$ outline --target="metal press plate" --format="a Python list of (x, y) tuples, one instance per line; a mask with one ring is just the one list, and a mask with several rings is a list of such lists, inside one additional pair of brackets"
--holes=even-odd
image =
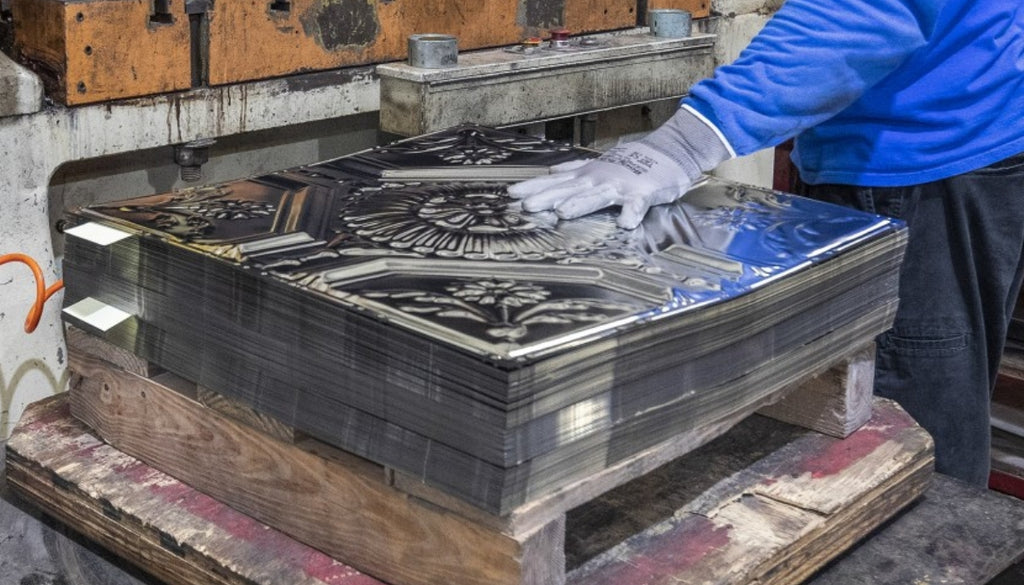
[(506, 191), (510, 178), (546, 172), (549, 165), (595, 154), (527, 136), (470, 126), (421, 137), (335, 160), (227, 184), (112, 203), (83, 210), (79, 215), (166, 240), (265, 279), (282, 282), (346, 309), (373, 316), (385, 327), (396, 327), (492, 360), (531, 360), (742, 295), (898, 226), (892, 220), (785, 194), (709, 179), (673, 204), (653, 208), (637, 231), (616, 227), (614, 210), (564, 222), (550, 213), (526, 213)]

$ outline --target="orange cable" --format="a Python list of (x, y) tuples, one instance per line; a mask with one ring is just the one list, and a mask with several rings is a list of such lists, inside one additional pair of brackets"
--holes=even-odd
[(45, 287), (45, 280), (41, 269), (36, 261), (27, 255), (18, 253), (0, 255), (0, 265), (12, 262), (20, 262), (25, 264), (32, 270), (36, 285), (36, 298), (27, 316), (24, 328), (27, 333), (32, 333), (38, 326), (45, 302), (64, 286), (63, 280), (56, 281), (49, 287)]

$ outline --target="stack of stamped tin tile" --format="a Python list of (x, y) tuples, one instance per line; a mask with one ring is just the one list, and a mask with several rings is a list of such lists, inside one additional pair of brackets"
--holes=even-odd
[(570, 221), (525, 212), (505, 191), (509, 182), (548, 171), (549, 165), (594, 154), (516, 134), (466, 126), (323, 163), (223, 185), (111, 203), (72, 212), (65, 259), (66, 320), (216, 392), (232, 397), (317, 439), (404, 472), (496, 515), (556, 490), (686, 431), (710, 424), (823, 367), (851, 348), (868, 342), (891, 322), (906, 229), (890, 219), (710, 178), (673, 204), (654, 208), (637, 231), (617, 229), (614, 210)]

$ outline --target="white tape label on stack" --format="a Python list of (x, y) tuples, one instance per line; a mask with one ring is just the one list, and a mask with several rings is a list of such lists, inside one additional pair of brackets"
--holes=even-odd
[(65, 313), (99, 330), (105, 332), (132, 316), (128, 313), (90, 297), (86, 297), (80, 301), (63, 309)]
[(101, 246), (108, 246), (130, 236), (132, 234), (94, 222), (87, 222), (65, 230), (65, 234), (89, 241)]

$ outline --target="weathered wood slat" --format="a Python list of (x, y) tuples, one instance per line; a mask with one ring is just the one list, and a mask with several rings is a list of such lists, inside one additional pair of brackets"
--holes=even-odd
[(777, 402), (761, 409), (759, 413), (776, 419), (840, 438), (846, 437), (870, 419), (874, 378), (874, 344), (870, 344), (843, 359), (825, 371), (802, 382)]
[(70, 415), (65, 394), (29, 406), (7, 444), (6, 475), (11, 488), (79, 532), (170, 584), (250, 585), (254, 584), (353, 585), (379, 585), (383, 584), (224, 505), (102, 442)]
[(252, 428), (259, 430), (277, 439), (290, 443), (303, 440), (307, 436), (300, 431), (254, 409), (241, 401), (200, 386), (197, 390), (197, 400), (204, 405), (216, 411)]
[(721, 584), (780, 585), (800, 582), (919, 496), (928, 487), (932, 475), (933, 457), (931, 438), (892, 402), (878, 399), (872, 421), (843, 441), (811, 432), (712, 488), (667, 520), (631, 538), (580, 568), (567, 579), (571, 585), (634, 585)]

